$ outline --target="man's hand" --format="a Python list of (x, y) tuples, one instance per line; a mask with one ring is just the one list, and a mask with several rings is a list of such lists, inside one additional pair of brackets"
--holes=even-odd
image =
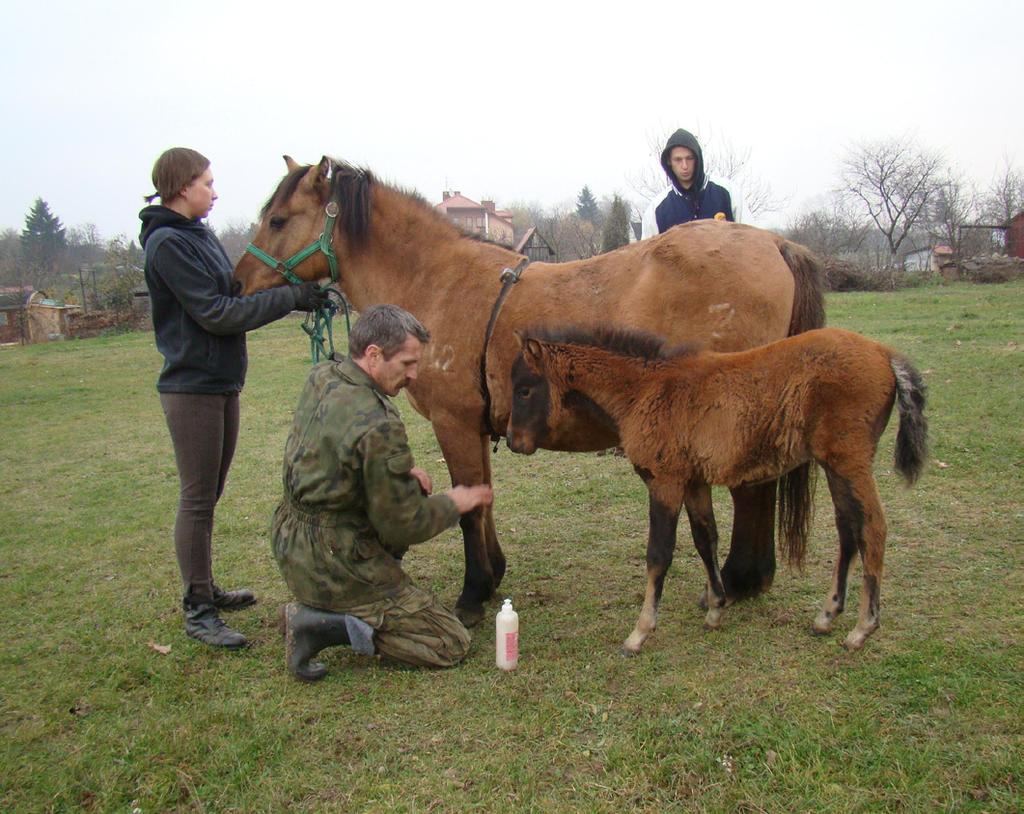
[(409, 473), (417, 479), (424, 494), (428, 495), (432, 494), (432, 481), (429, 475), (421, 468), (414, 466)]
[(472, 486), (456, 486), (444, 493), (453, 501), (460, 514), (464, 514), (481, 506), (488, 506), (492, 504), (493, 498), (492, 486), (484, 484)]

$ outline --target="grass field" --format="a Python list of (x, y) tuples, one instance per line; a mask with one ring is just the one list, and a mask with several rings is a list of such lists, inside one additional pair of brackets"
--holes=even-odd
[[(926, 376), (933, 460), (918, 486), (907, 491), (892, 471), (892, 424), (883, 439), (876, 468), (890, 529), (882, 597), (882, 627), (858, 654), (839, 647), (856, 614), (861, 569), (853, 567), (847, 611), (831, 638), (812, 637), (809, 625), (828, 587), (836, 543), (824, 481), (804, 571), (780, 568), (769, 594), (728, 608), (721, 632), (705, 633), (695, 601), (704, 575), (685, 530), (666, 584), (658, 630), (634, 660), (618, 655), (639, 611), (644, 583), (645, 491), (625, 460), (611, 456), (542, 453), (523, 459), (502, 448), (495, 457), (496, 518), (510, 566), (499, 594), (513, 597), (521, 619), (521, 667), (509, 675), (493, 668), (493, 621), (475, 630), (472, 653), (462, 666), (442, 673), (400, 669), (338, 649), (327, 651), (328, 679), (308, 687), (289, 678), (276, 625), (278, 605), (289, 598), (268, 549), (268, 519), (280, 492), (280, 458), (294, 403), (308, 369), (306, 346), (293, 318), (253, 333), (239, 449), (214, 532), (215, 569), (222, 584), (255, 588), (261, 603), (230, 618), (255, 644), (244, 653), (214, 652), (184, 636), (171, 537), (177, 482), (170, 444), (153, 385), (160, 362), (150, 333), (0, 350), (0, 586), (3, 590), (3, 647), (0, 653), (0, 811), (716, 811), (941, 811), (1008, 812), (1024, 810), (1024, 293), (1021, 282), (987, 287), (935, 286), (885, 294), (833, 294), (827, 303), (830, 324), (860, 331), (904, 351)], [(416, 580), (453, 603), (462, 575), (461, 537), (453, 531), (410, 552), (405, 564)], [(433, 436), (401, 398), (418, 462), (443, 484), (445, 471)], [(726, 493), (715, 493), (720, 529), (732, 524)]]

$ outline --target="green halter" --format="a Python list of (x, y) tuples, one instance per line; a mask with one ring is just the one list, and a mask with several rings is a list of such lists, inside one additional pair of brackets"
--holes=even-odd
[[(251, 243), (246, 247), (246, 251), (282, 275), (290, 283), (297, 285), (305, 282), (292, 271), (295, 267), (319, 251), (326, 256), (331, 274), (331, 284), (324, 286), (325, 290), (339, 281), (338, 261), (333, 246), (334, 225), (338, 214), (338, 203), (331, 201), (325, 206), (325, 220), (322, 232), (318, 239), (286, 260), (281, 261)], [(340, 307), (329, 299), (326, 305), (307, 316), (301, 328), (310, 338), (311, 358), (314, 364), (322, 357), (331, 358), (334, 354), (332, 323), (333, 316)], [(341, 304), (345, 311), (346, 331), (350, 331), (349, 306), (347, 299), (341, 294)], [(325, 332), (328, 344), (324, 344)]]
[(338, 214), (338, 205), (334, 200), (325, 206), (325, 221), (323, 230), (318, 239), (286, 260), (281, 261), (249, 242), (245, 252), (251, 253), (266, 265), (279, 272), (292, 284), (300, 284), (304, 282), (291, 271), (302, 262), (318, 251), (322, 252), (327, 258), (331, 274), (332, 283), (336, 283), (339, 279), (337, 258), (333, 248), (334, 225)]

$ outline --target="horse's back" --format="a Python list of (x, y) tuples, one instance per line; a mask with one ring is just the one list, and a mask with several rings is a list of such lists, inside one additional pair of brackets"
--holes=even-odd
[(530, 304), (524, 312), (537, 321), (555, 320), (585, 325), (612, 324), (641, 329), (667, 337), (672, 342), (698, 341), (720, 351), (743, 350), (786, 337), (793, 312), (794, 279), (773, 234), (746, 225), (704, 220), (677, 226), (658, 236), (585, 261), (531, 267), (523, 280), (537, 283), (525, 298)]

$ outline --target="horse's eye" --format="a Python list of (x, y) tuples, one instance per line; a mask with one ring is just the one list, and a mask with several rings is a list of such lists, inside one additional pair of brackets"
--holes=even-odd
[(270, 218), (269, 224), (270, 228), (275, 229), (281, 229), (284, 225), (286, 221), (286, 218), (278, 216)]
[(528, 399), (532, 390), (528, 387), (522, 387), (518, 389), (516, 394), (518, 398), (523, 399)]

